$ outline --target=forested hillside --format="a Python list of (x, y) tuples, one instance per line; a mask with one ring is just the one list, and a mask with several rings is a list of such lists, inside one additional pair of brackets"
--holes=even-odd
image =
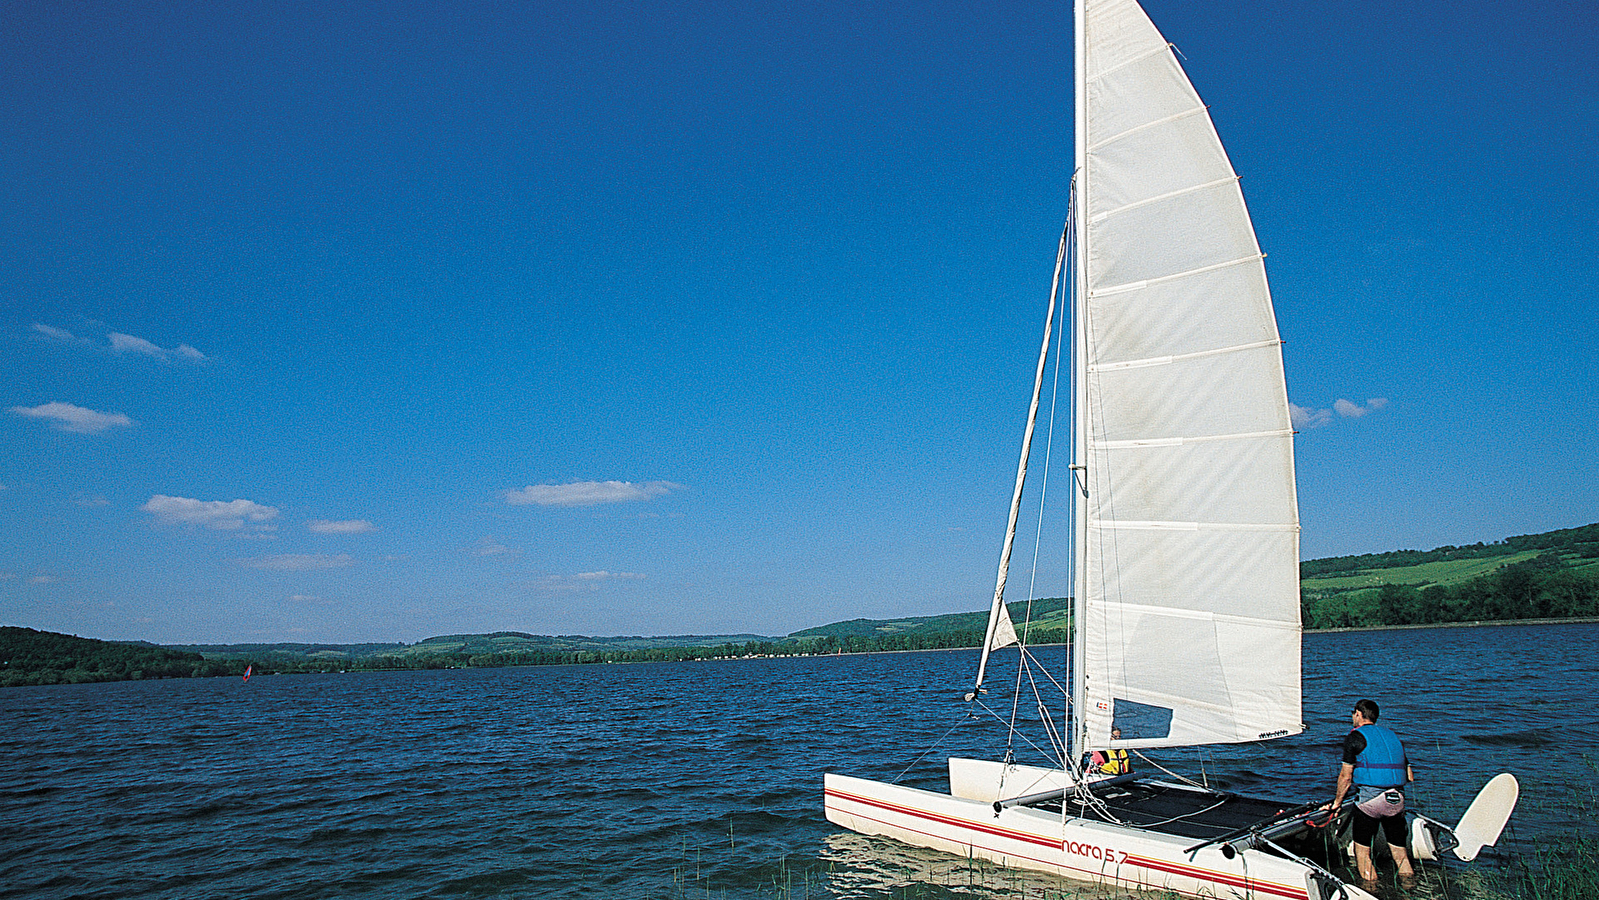
[(141, 643), (109, 642), (9, 626), (0, 628), (0, 687), (63, 683), (78, 683), (219, 675), (243, 671), (245, 664), (206, 659), (197, 653), (179, 651)]
[(1599, 617), (1599, 524), (1539, 534), (1513, 537), (1497, 543), (1313, 560), (1302, 563), (1301, 601), (1303, 621), (1306, 629), (1537, 618)]

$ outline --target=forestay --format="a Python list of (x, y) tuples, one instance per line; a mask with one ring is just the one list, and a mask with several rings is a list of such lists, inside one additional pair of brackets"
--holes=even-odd
[[(1249, 741), (1301, 731), (1297, 515), (1290, 425), (1280, 347), (1263, 261), (1234, 172), (1209, 117), (1169, 46), (1137, 4), (1128, 0), (1086, 0), (1084, 59), (1086, 130), (1079, 140), (1079, 288), (1077, 329), (1079, 394), (1078, 463), (1086, 468), (1087, 494), (1078, 551), (1080, 722), (1088, 746), (1144, 747)], [(1113, 724), (1123, 731), (1119, 743), (1110, 739)]]

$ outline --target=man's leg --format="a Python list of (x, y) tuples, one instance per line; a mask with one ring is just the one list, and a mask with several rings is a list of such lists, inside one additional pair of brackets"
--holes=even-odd
[(1371, 848), (1367, 845), (1357, 841), (1354, 846), (1354, 852), (1357, 871), (1362, 882), (1367, 885), (1374, 884), (1378, 878), (1372, 858)]
[(1383, 820), (1383, 829), (1389, 845), (1391, 854), (1395, 862), (1398, 874), (1402, 878), (1410, 878), (1414, 876), (1414, 871), (1410, 862), (1406, 846), (1405, 821), (1402, 813)]
[(1362, 882), (1368, 886), (1374, 884), (1377, 876), (1371, 853), (1371, 846), (1379, 829), (1379, 821), (1357, 808), (1353, 810), (1352, 834), (1357, 873)]

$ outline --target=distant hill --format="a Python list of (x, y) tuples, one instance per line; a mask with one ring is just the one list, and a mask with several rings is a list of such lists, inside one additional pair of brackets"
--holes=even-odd
[(524, 652), (599, 652), (674, 647), (712, 647), (732, 643), (773, 640), (770, 636), (749, 635), (637, 637), (595, 637), (576, 635), (549, 636), (507, 631), (488, 634), (461, 634), (430, 637), (414, 644), (394, 643), (326, 644), (294, 643), (196, 645), (169, 645), (171, 649), (202, 654), (208, 658), (235, 659), (275, 658), (284, 660), (311, 659), (358, 661), (386, 658), (402, 659), (441, 656), (468, 656)]
[(1505, 557), (1552, 551), (1576, 558), (1599, 559), (1599, 523), (1531, 535), (1514, 536), (1489, 544), (1479, 543), (1463, 546), (1443, 546), (1430, 551), (1398, 550), (1384, 553), (1324, 558), (1301, 562), (1301, 578), (1307, 580), (1353, 575), (1380, 569), (1399, 569), (1438, 563), (1459, 562), (1473, 560), (1501, 560)]
[[(293, 643), (159, 646), (141, 642), (108, 642), (13, 627), (0, 627), (0, 686), (234, 674), (253, 664), (255, 673), (372, 670), (686, 660), (979, 646), (986, 626), (986, 610), (883, 620), (855, 619), (801, 630), (781, 638), (747, 634), (601, 637), (578, 635), (545, 636), (513, 631), (435, 636), (416, 643)], [(1360, 626), (1599, 616), (1599, 523), (1489, 543), (1309, 560), (1301, 564), (1301, 613), (1306, 629)], [(1050, 597), (1031, 604), (1028, 642), (1049, 643), (1067, 640), (1071, 599)], [(1025, 603), (1008, 604), (1019, 630), (1030, 615)]]
[[(793, 632), (787, 637), (794, 639), (874, 637), (907, 634), (923, 634), (953, 632), (975, 632), (974, 646), (981, 642), (981, 636), (986, 631), (988, 611), (983, 611), (883, 620), (859, 618)], [(1051, 598), (1032, 601), (1031, 628), (1042, 632), (1063, 631), (1068, 627), (1072, 600), (1068, 598)], [(1012, 601), (1007, 604), (1018, 628), (1022, 627), (1027, 608), (1025, 602)]]
[(23, 628), (6, 626), (0, 628), (0, 687), (65, 683), (81, 683), (232, 674), (232, 669), (225, 663), (208, 660), (197, 653), (180, 651), (143, 643), (109, 642)]
[(1385, 553), (1311, 560), (1301, 564), (1301, 613), (1306, 628), (1327, 628), (1535, 618), (1567, 618), (1599, 615), (1599, 524), (1510, 538), (1495, 543), (1440, 547), (1429, 551), (1402, 550)]

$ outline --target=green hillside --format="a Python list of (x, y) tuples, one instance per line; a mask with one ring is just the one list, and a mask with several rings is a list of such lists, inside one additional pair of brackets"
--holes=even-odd
[[(976, 632), (978, 642), (986, 629), (988, 612), (984, 611), (885, 620), (855, 619), (798, 631), (787, 636), (792, 640), (827, 638), (836, 639), (955, 632)], [(1068, 627), (1071, 604), (1070, 597), (1033, 600), (1031, 614), (1032, 628), (1039, 631), (1063, 631)], [(1019, 630), (1027, 610), (1025, 602), (1008, 603)]]
[(1320, 628), (1532, 618), (1561, 618), (1599, 615), (1599, 523), (1582, 527), (1508, 538), (1496, 543), (1441, 547), (1430, 551), (1407, 550), (1305, 561), (1301, 567), (1302, 618), (1306, 628)]
[(526, 652), (596, 652), (638, 650), (665, 648), (699, 648), (772, 639), (761, 635), (681, 636), (646, 637), (641, 636), (597, 637), (578, 635), (545, 636), (516, 632), (498, 632), (486, 635), (455, 635), (432, 637), (398, 651), (398, 655), (461, 654), (471, 655)]
[(222, 662), (207, 660), (199, 654), (142, 643), (101, 641), (19, 627), (0, 627), (0, 686), (82, 683), (233, 674), (243, 671), (243, 662), (234, 667)]
[(1301, 564), (1301, 579), (1308, 580), (1359, 574), (1372, 571), (1412, 567), (1441, 562), (1467, 562), (1471, 560), (1496, 560), (1503, 564), (1505, 557), (1545, 551), (1554, 551), (1572, 558), (1599, 559), (1599, 523), (1585, 526), (1531, 535), (1514, 536), (1494, 543), (1479, 543), (1463, 546), (1444, 546), (1428, 551), (1400, 550), (1377, 554), (1325, 558), (1306, 561)]

